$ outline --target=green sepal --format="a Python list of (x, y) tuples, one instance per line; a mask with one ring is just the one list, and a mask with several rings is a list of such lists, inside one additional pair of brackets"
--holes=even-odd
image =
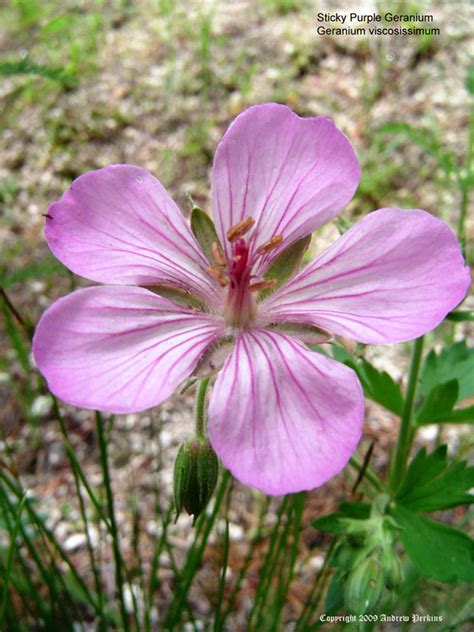
[(304, 254), (308, 248), (311, 240), (311, 234), (288, 246), (272, 263), (264, 276), (265, 280), (271, 280), (275, 279), (278, 282), (271, 288), (264, 290), (259, 293), (259, 299), (261, 300), (266, 297), (280, 287), (293, 276), (300, 269)]
[(174, 302), (180, 305), (193, 309), (205, 310), (205, 305), (201, 300), (183, 289), (164, 284), (158, 284), (151, 286), (143, 286), (148, 290)]
[(203, 251), (210, 262), (213, 262), (212, 251), (212, 244), (216, 243), (220, 246), (220, 241), (217, 234), (213, 221), (203, 210), (198, 207), (194, 206), (191, 212), (191, 228)]
[(176, 512), (176, 521), (184, 508), (189, 515), (193, 515), (194, 519), (193, 524), (205, 508), (213, 494), (218, 479), (218, 459), (209, 441), (201, 437), (194, 437), (182, 443), (179, 449), (174, 466), (173, 489)]
[(353, 614), (360, 615), (367, 613), (374, 609), (381, 596), (385, 581), (385, 575), (383, 567), (376, 557), (368, 557), (357, 565), (348, 575), (344, 589), (344, 602), (348, 610)]

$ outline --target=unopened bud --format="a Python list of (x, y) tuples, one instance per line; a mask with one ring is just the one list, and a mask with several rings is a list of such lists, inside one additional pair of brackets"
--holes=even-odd
[(370, 557), (364, 560), (355, 566), (348, 576), (344, 589), (344, 601), (347, 608), (352, 614), (361, 615), (371, 611), (376, 605), (381, 595), (384, 585), (384, 571), (382, 566), (376, 558)]
[(176, 511), (176, 521), (184, 507), (188, 514), (194, 516), (194, 522), (207, 505), (214, 491), (218, 476), (218, 459), (209, 441), (204, 438), (194, 437), (182, 443), (179, 449), (174, 466), (174, 496)]
[(398, 588), (403, 582), (405, 578), (405, 575), (402, 561), (398, 556), (393, 556), (390, 561), (387, 571), (387, 581), (388, 585), (394, 588)]

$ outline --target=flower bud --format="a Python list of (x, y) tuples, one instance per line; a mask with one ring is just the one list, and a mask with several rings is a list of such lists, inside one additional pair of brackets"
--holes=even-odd
[(377, 603), (381, 595), (384, 585), (384, 571), (382, 566), (378, 560), (374, 557), (370, 557), (365, 559), (353, 568), (348, 577), (344, 589), (344, 601), (347, 608), (350, 612), (357, 615), (361, 615), (371, 611)]
[(396, 588), (400, 586), (403, 582), (405, 578), (403, 564), (400, 558), (394, 555), (391, 559), (387, 569), (387, 583), (392, 587)]
[(184, 507), (188, 514), (194, 516), (194, 522), (206, 506), (212, 495), (216, 485), (218, 474), (218, 459), (210, 443), (206, 438), (194, 437), (183, 442), (180, 447), (176, 459), (174, 469), (174, 496), (176, 511), (176, 521)]

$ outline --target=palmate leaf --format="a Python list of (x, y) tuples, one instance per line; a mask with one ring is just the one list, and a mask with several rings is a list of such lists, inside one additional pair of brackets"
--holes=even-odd
[(371, 364), (366, 359), (354, 359), (341, 347), (333, 347), (333, 358), (342, 362), (354, 370), (357, 374), (364, 390), (365, 395), (397, 415), (401, 415), (403, 404), (403, 398), (401, 392), (400, 386), (386, 371), (380, 371)]
[(416, 424), (420, 425), (440, 422), (451, 413), (458, 399), (459, 391), (459, 383), (457, 378), (441, 384), (439, 384), (432, 389), (415, 412), (415, 418)]
[(419, 515), (403, 506), (397, 504), (391, 508), (391, 514), (401, 529), (400, 538), (408, 555), (421, 574), (425, 577), (430, 577), (439, 581), (451, 583), (459, 580), (474, 581), (474, 545), (472, 541), (465, 533), (441, 523)]
[(452, 380), (457, 379), (459, 383), (459, 388), (458, 401), (461, 401), (474, 395), (474, 348), (467, 346), (464, 340), (454, 344), (446, 349), (442, 349), (438, 354), (433, 350), (427, 355), (421, 372), (420, 381), (420, 395), (426, 397), (434, 387)]
[(425, 447), (420, 450), (410, 464), (404, 480), (396, 496), (396, 502), (411, 510), (422, 512), (429, 512), (446, 509), (456, 506), (471, 503), (474, 497), (467, 492), (474, 486), (474, 467), (468, 467), (466, 461), (455, 461), (449, 462), (447, 458), (447, 446), (442, 445), (428, 455)]

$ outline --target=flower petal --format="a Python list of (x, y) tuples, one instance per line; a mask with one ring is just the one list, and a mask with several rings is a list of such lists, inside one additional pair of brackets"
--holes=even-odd
[(97, 282), (126, 285), (155, 285), (161, 283), (168, 283), (196, 293), (208, 301), (217, 295), (217, 285), (205, 270), (209, 264), (182, 214), (159, 181), (144, 169), (131, 165), (114, 165), (79, 176), (60, 200), (49, 207), (45, 233), (50, 247), (57, 258), (75, 273)]
[(330, 119), (324, 117), (300, 118), (287, 107), (279, 104), (265, 104), (251, 107), (238, 116), (225, 134), (217, 149), (213, 166), (212, 177), (213, 210), (218, 233), (229, 257), (230, 251), (226, 236), (228, 229), (250, 215), (257, 221), (249, 236), (254, 250), (274, 236), (281, 234), (285, 237), (280, 245), (262, 258), (256, 272), (260, 274), (276, 256), (292, 243), (310, 233), (337, 214), (351, 200), (360, 178), (360, 168), (352, 146)]
[(42, 316), (36, 330), (33, 343), (35, 361), (53, 393), (68, 403), (81, 407), (118, 413), (135, 412), (155, 406), (167, 398), (183, 380), (191, 374), (207, 347), (222, 334), (223, 326), (211, 316), (182, 307), (141, 288), (106, 286), (81, 289), (55, 302)]
[(470, 282), (469, 270), (464, 264), (457, 239), (447, 224), (424, 211), (387, 208), (372, 212), (356, 224), (287, 284), (261, 304), (261, 313), (272, 322), (289, 322), (308, 323), (365, 343), (394, 343), (413, 339), (436, 327), (444, 318), (464, 297)]
[(266, 493), (277, 495), (311, 489), (320, 485), (336, 474), (346, 465), (360, 438), (364, 414), (364, 400), (358, 379), (351, 369), (321, 354), (312, 352), (298, 341), (281, 333), (256, 328), (237, 336), (235, 350), (226, 362), (215, 383), (209, 407), (208, 431), (211, 443), (226, 467), (241, 481)]

